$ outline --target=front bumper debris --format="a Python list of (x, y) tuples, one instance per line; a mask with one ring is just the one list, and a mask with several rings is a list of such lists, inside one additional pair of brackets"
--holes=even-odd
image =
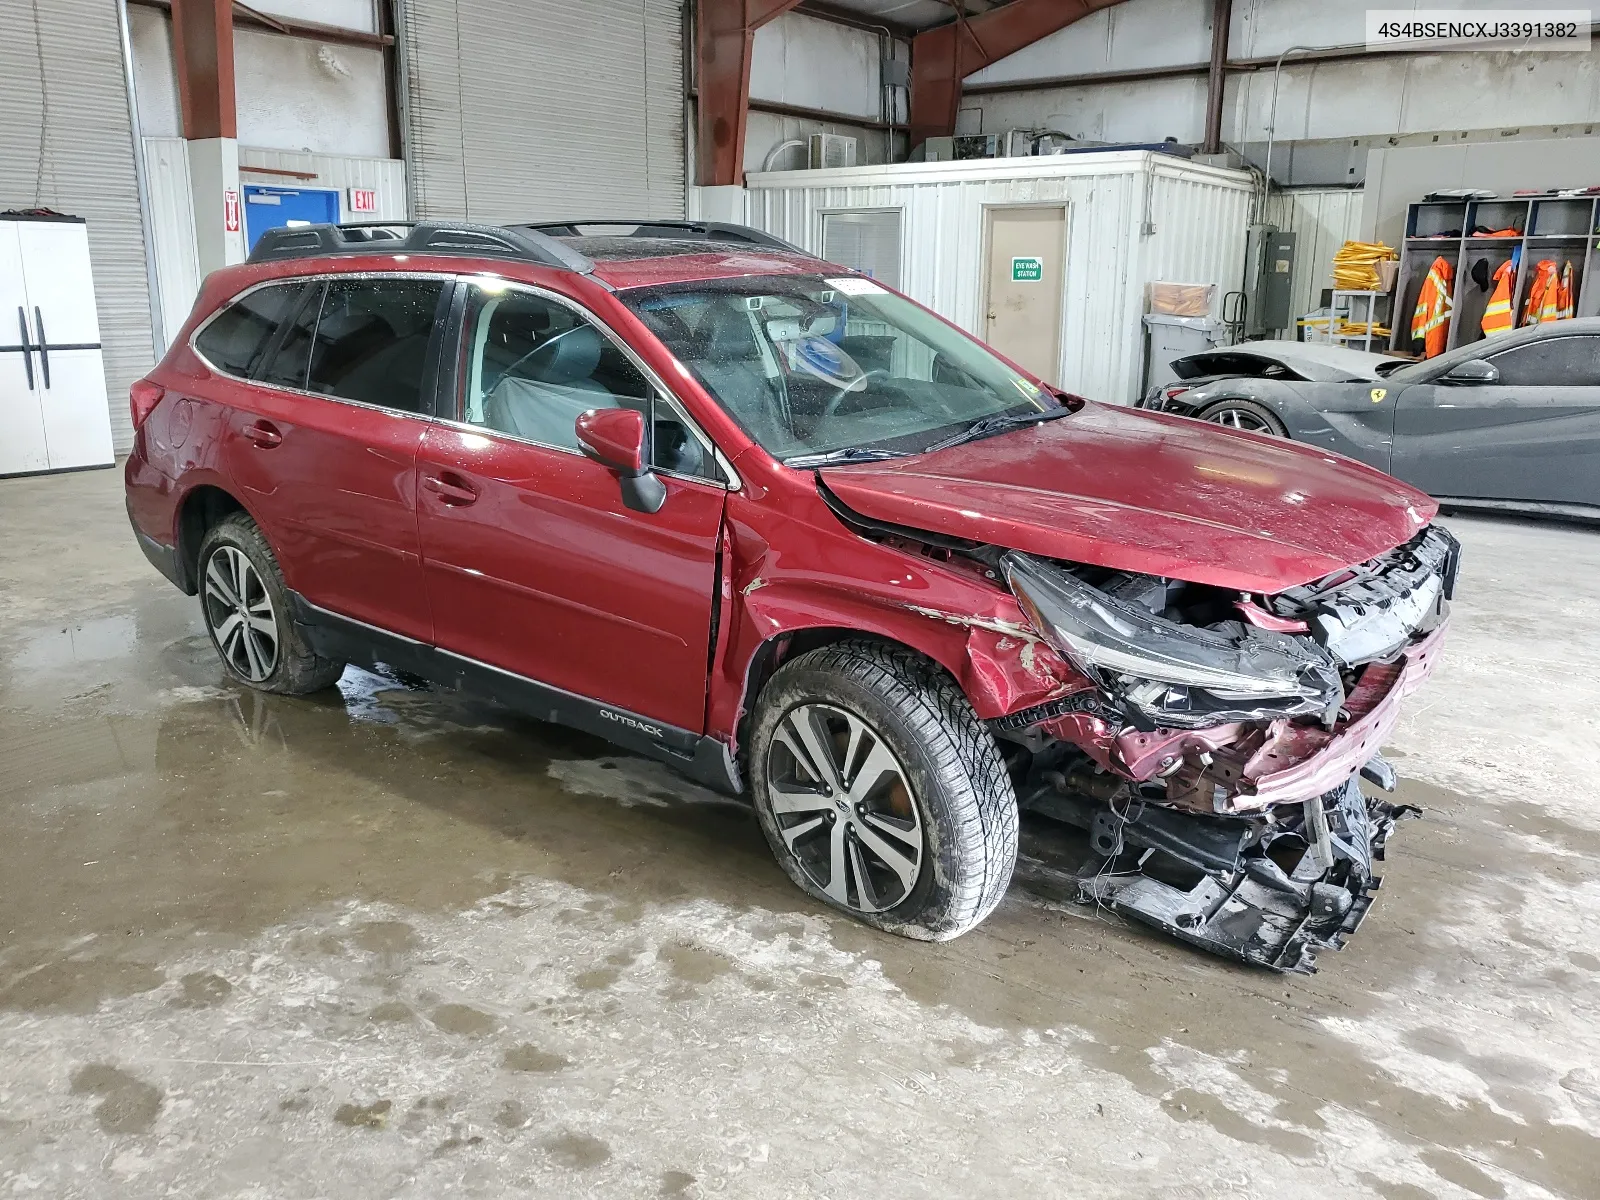
[[(1421, 814), (1416, 808), (1366, 797), (1356, 777), (1302, 805), (1281, 807), (1271, 819), (1194, 814), (1134, 801), (1107, 805), (1058, 786), (1033, 794), (1023, 802), (1029, 810), (1087, 829), (1092, 854), (1072, 876), (1081, 902), (1100, 904), (1212, 953), (1282, 972), (1313, 973), (1319, 950), (1342, 948), (1368, 913), (1381, 882), (1374, 869), (1398, 820)], [(1382, 787), (1393, 787), (1393, 769), (1376, 757), (1363, 768), (1361, 775)]]

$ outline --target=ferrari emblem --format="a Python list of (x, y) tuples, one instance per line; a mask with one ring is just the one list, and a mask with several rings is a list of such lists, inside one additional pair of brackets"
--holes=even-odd
[(1371, 402), (1375, 404), (1380, 403), (1386, 398), (1387, 390), (1383, 388), (1373, 388), (1370, 392), (1370, 396)]

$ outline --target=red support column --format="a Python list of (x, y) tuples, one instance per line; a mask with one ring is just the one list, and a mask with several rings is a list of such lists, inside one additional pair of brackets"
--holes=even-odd
[(1111, 6), (1121, 0), (1017, 0), (976, 16), (964, 17), (918, 34), (913, 41), (909, 136), (913, 147), (932, 136), (948, 136), (954, 132), (965, 77), (1097, 11)]
[(697, 142), (698, 183), (707, 186), (740, 184), (742, 179), (754, 30), (795, 7), (801, 0), (696, 0)]
[(237, 137), (232, 0), (172, 0), (172, 30), (175, 64), (184, 135), (189, 141)]

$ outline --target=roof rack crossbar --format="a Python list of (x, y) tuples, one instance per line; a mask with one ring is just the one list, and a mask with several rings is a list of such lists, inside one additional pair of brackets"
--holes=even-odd
[(333, 255), (370, 253), (376, 250), (450, 256), (487, 256), (513, 258), (585, 274), (593, 272), (593, 261), (540, 229), (441, 221), (378, 221), (300, 226), (266, 230), (247, 260), (251, 263)]
[(799, 253), (806, 253), (798, 247), (768, 232), (749, 226), (727, 222), (625, 218), (619, 219), (583, 218), (575, 220), (521, 224), (515, 228), (539, 232), (555, 237), (570, 237), (583, 236), (583, 229), (590, 227), (633, 227), (631, 231), (617, 236), (649, 238), (680, 237), (763, 246)]

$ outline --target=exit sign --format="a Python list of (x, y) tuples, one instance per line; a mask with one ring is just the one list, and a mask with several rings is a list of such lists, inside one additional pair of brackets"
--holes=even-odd
[(1037, 282), (1042, 281), (1044, 272), (1044, 265), (1041, 257), (1013, 257), (1011, 279), (1015, 282)]
[(350, 188), (348, 192), (348, 200), (349, 210), (353, 213), (375, 214), (378, 210), (376, 191), (372, 189)]

